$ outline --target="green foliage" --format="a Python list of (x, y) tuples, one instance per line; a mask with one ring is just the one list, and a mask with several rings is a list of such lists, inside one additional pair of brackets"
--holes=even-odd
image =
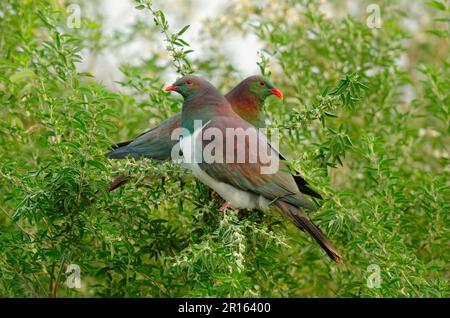
[[(269, 1), (263, 7), (259, 1), (235, 1), (225, 8), (221, 18), (203, 21), (201, 58), (187, 60), (191, 49), (183, 38), (189, 31), (187, 18), (179, 32), (173, 33), (162, 10), (155, 9), (151, 1), (139, 0), (129, 6), (132, 13), (144, 12), (144, 18), (110, 36), (103, 34), (101, 13), (90, 19), (82, 14), (80, 29), (69, 29), (66, 23), (69, 13), (64, 2), (7, 0), (0, 5), (0, 100), (5, 110), (0, 115), (0, 295), (8, 297), (166, 297), (229, 296), (268, 297), (449, 297), (449, 260), (449, 114), (448, 5), (441, 1), (428, 1), (423, 13), (436, 19), (413, 34), (402, 25), (406, 14), (399, 3), (380, 2), (383, 22), (382, 29), (370, 29), (365, 25), (366, 13), (363, 5), (359, 16), (327, 17), (318, 5), (310, 1)], [(178, 111), (181, 100), (162, 91), (167, 72), (187, 74), (197, 70), (225, 92), (243, 78), (221, 48), (229, 34), (255, 34), (263, 45), (256, 66), (282, 90), (286, 98), (284, 102), (268, 98), (266, 109), (269, 126), (281, 129), (281, 146), (294, 170), (299, 171), (324, 198), (311, 218), (327, 233), (344, 257), (344, 266), (333, 265), (316, 243), (276, 213), (255, 211), (217, 213), (222, 201), (181, 167), (170, 163), (111, 161), (102, 156), (113, 143), (131, 138)], [(105, 87), (90, 73), (78, 70), (87, 53), (98, 55), (107, 50), (115, 52), (133, 39), (151, 43), (164, 39), (166, 47), (153, 46), (145, 60), (121, 65), (120, 91)], [(82, 289), (70, 289), (65, 285), (67, 264), (78, 264), (81, 269)], [(113, 193), (106, 192), (112, 176), (124, 173), (132, 177), (130, 182)], [(369, 265), (379, 265), (382, 283), (378, 289), (368, 287)], [(407, 57), (410, 66), (401, 66), (400, 59)]]
[(168, 44), (166, 49), (171, 55), (177, 72), (183, 75), (190, 74), (194, 72), (190, 63), (186, 56), (190, 53), (194, 50), (187, 49), (186, 51), (185, 47), (189, 47), (189, 44), (184, 40), (181, 37), (187, 30), (190, 27), (187, 25), (182, 28), (176, 33), (171, 33), (169, 30), (169, 25), (163, 11), (153, 9), (151, 0), (134, 0), (138, 4), (135, 9), (141, 10), (146, 8), (152, 13), (154, 22), (157, 27), (161, 30), (165, 37), (165, 40)]

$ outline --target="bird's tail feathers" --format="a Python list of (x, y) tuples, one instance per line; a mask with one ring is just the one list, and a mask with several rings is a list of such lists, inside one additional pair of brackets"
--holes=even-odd
[(333, 261), (339, 264), (343, 263), (342, 257), (333, 246), (331, 242), (321, 230), (298, 208), (288, 203), (278, 200), (275, 204), (285, 215), (291, 219), (298, 228), (302, 230), (306, 230), (318, 243), (324, 250)]

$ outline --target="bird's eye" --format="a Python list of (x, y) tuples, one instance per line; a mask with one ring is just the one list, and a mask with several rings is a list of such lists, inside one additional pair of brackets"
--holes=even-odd
[(191, 85), (194, 83), (190, 80), (188, 80), (184, 83), (186, 83), (186, 85)]
[(260, 84), (260, 86), (265, 86), (265, 82), (262, 81), (258, 84)]

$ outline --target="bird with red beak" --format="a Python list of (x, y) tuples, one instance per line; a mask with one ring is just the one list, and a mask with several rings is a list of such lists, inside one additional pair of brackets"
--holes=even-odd
[[(172, 132), (176, 129), (181, 127), (181, 113), (177, 113), (156, 126), (139, 135), (136, 139), (119, 143), (106, 156), (113, 159), (132, 158), (136, 159), (147, 158), (158, 160), (170, 160), (172, 149), (179, 141), (171, 138)], [(281, 91), (274, 86), (270, 80), (265, 77), (259, 75), (255, 75), (246, 78), (242, 81), (224, 96), (231, 106), (234, 112), (242, 118), (257, 128), (265, 128), (265, 118), (263, 108), (264, 102), (268, 97), (273, 96), (283, 100), (283, 95)], [(307, 182), (298, 172), (293, 176), (297, 185), (302, 193), (321, 199), (321, 195), (309, 187)], [(126, 176), (119, 176), (111, 182), (109, 191), (112, 191), (124, 184), (129, 180)], [(181, 90), (175, 85), (170, 85), (165, 89), (167, 92)], [(280, 154), (280, 160), (287, 160), (284, 156)], [(187, 88), (182, 88), (181, 91), (187, 92)]]

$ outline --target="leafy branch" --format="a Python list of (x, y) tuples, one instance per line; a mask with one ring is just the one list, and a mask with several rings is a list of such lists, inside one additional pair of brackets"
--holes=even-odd
[(194, 50), (188, 48), (191, 46), (184, 40), (180, 37), (189, 29), (190, 25), (187, 25), (182, 28), (176, 33), (171, 33), (169, 29), (169, 25), (164, 13), (160, 10), (156, 10), (153, 8), (151, 0), (135, 0), (136, 4), (137, 4), (135, 8), (139, 10), (148, 9), (152, 13), (154, 22), (159, 29), (164, 34), (165, 40), (168, 44), (166, 50), (170, 53), (173, 62), (176, 69), (177, 73), (184, 75), (193, 73), (194, 71), (191, 64), (186, 56)]
[(344, 76), (336, 87), (329, 92), (329, 87), (325, 87), (320, 96), (318, 96), (318, 102), (313, 104), (311, 108), (303, 111), (294, 111), (286, 127), (282, 127), (290, 129), (308, 126), (313, 120), (320, 120), (324, 129), (327, 116), (333, 118), (339, 117), (334, 112), (340, 107), (346, 107), (350, 109), (354, 109), (356, 102), (360, 100), (362, 91), (369, 88), (359, 80), (359, 74), (353, 73)]
[(258, 59), (257, 64), (260, 70), (260, 73), (264, 76), (270, 77), (271, 73), (270, 68), (270, 61), (268, 57), (261, 51), (257, 52), (259, 60)]
[(303, 111), (295, 110), (291, 115), (289, 121), (284, 125), (280, 125), (279, 128), (290, 130), (299, 129), (305, 129), (314, 121), (319, 120), (326, 130), (325, 135), (325, 141), (320, 145), (315, 158), (321, 161), (322, 166), (327, 166), (336, 167), (336, 163), (343, 165), (341, 158), (345, 157), (346, 150), (352, 148), (352, 142), (349, 137), (345, 128), (342, 123), (336, 130), (326, 126), (326, 117), (335, 118), (339, 117), (334, 113), (340, 108), (354, 109), (355, 105), (361, 98), (362, 91), (369, 88), (360, 81), (360, 77), (356, 72), (342, 77), (337, 86), (330, 91), (328, 86), (323, 90), (320, 96), (317, 97), (317, 102), (313, 104), (311, 108)]

